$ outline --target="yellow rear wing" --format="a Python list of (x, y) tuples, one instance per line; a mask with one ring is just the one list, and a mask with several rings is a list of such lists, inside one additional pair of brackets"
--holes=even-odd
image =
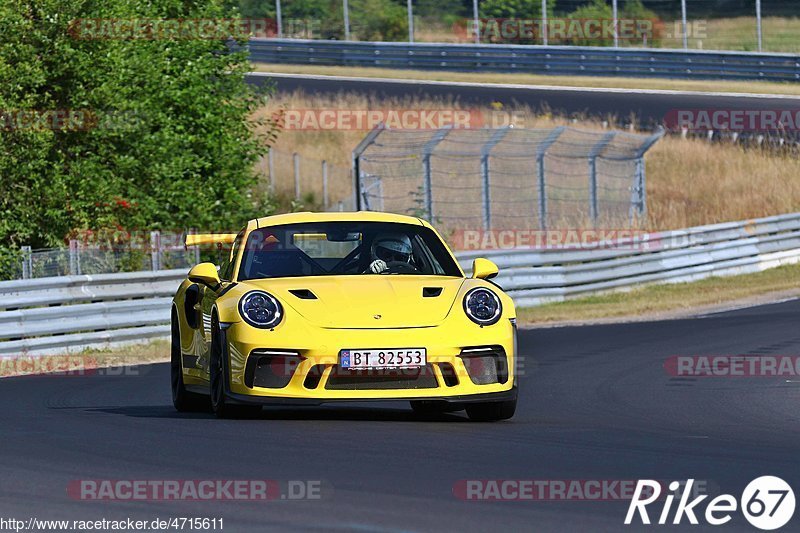
[(211, 245), (216, 244), (229, 244), (233, 243), (237, 236), (237, 234), (225, 234), (219, 233), (217, 234), (187, 234), (185, 242), (186, 246)]

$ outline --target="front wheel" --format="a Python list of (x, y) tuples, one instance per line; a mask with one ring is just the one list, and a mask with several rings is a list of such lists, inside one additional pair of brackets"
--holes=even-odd
[(171, 324), (171, 384), (173, 405), (178, 412), (187, 412), (208, 411), (209, 407), (209, 403), (208, 398), (200, 394), (187, 391), (183, 378), (182, 360), (182, 355), (180, 341), (180, 331), (176, 313), (173, 312)]
[(225, 389), (225, 383), (229, 378), (224, 360), (226, 353), (222, 336), (217, 320), (215, 316), (212, 320), (212, 336), (210, 360), (210, 392), (212, 412), (219, 418), (246, 418), (256, 416), (261, 410), (261, 406), (231, 404), (226, 396)]
[(467, 414), (470, 420), (480, 422), (491, 422), (509, 419), (513, 417), (516, 409), (517, 402), (516, 398), (512, 400), (467, 404), (466, 409)]

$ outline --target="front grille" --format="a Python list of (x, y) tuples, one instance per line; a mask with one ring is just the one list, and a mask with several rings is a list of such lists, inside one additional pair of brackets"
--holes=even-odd
[(390, 369), (352, 370), (342, 369), (334, 366), (326, 383), (325, 388), (329, 390), (383, 390), (406, 389), (422, 389), (437, 388), (438, 384), (431, 365), (423, 367), (414, 369)]

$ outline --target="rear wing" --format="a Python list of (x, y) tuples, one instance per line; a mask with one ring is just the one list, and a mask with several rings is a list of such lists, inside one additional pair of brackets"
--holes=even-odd
[(221, 233), (217, 234), (187, 234), (185, 244), (187, 247), (192, 246), (222, 244), (230, 244), (234, 242), (238, 234), (226, 234)]

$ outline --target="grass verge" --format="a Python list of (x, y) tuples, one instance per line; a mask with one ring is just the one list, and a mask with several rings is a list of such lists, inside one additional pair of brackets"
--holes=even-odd
[(150, 342), (88, 349), (78, 353), (28, 356), (23, 355), (12, 357), (0, 357), (0, 378), (16, 376), (50, 374), (93, 375), (106, 368), (169, 361), (170, 344), (168, 340), (156, 340)]
[(786, 265), (757, 273), (734, 276), (710, 278), (694, 282), (646, 286), (628, 291), (607, 293), (517, 310), (519, 325), (530, 326), (563, 322), (567, 323), (601, 321), (605, 319), (659, 319), (712, 311), (716, 307), (765, 303), (782, 298), (800, 295), (800, 265)]
[(255, 63), (253, 67), (254, 71), (297, 74), (324, 75), (375, 78), (392, 78), (408, 82), (418, 80), (478, 83), (510, 84), (599, 88), (693, 91), (724, 93), (773, 94), (778, 95), (800, 96), (800, 84), (775, 82), (711, 80), (676, 80), (641, 78), (580, 76), (564, 76), (510, 73), (453, 72), (354, 67), (267, 64)]

